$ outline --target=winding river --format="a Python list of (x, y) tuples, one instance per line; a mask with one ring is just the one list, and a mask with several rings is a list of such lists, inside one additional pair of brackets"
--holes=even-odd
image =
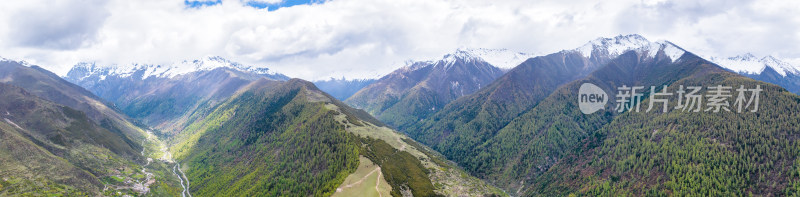
[[(183, 197), (192, 197), (191, 192), (190, 194), (189, 188), (190, 188), (188, 179), (180, 167), (180, 163), (172, 159), (171, 154), (163, 143), (159, 141), (161, 149), (163, 156), (158, 160), (168, 163), (174, 163), (173, 169), (173, 173), (179, 180), (182, 188), (181, 195)], [(154, 137), (151, 131), (147, 131), (148, 137)], [(148, 173), (148, 180), (152, 174), (152, 173)], [(149, 158), (148, 157), (148, 165), (152, 159)], [(144, 156), (144, 149), (142, 153)]]
[[(187, 197), (191, 197), (191, 195), (189, 191), (189, 182), (185, 175), (180, 168), (180, 164), (178, 162), (174, 162), (177, 164), (173, 167), (173, 172), (175, 176), (177, 176), (180, 181), (181, 186), (183, 189), (182, 193), (181, 191), (181, 196), (184, 197), (189, 196)], [(184, 185), (184, 181), (185, 179), (185, 183)], [(176, 171), (177, 168), (177, 173)]]

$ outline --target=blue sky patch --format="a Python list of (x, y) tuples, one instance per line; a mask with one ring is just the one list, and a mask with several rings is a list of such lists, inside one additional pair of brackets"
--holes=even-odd
[(265, 2), (251, 1), (247, 2), (246, 5), (256, 8), (261, 9), (266, 9), (269, 11), (273, 11), (279, 9), (279, 8), (290, 7), (297, 5), (304, 5), (313, 4), (324, 3), (324, 1), (322, 0), (283, 0), (282, 2), (275, 4), (263, 3)]
[(221, 4), (221, 0), (211, 1), (195, 0), (189, 1), (191, 0), (185, 0), (184, 3), (187, 7), (192, 8), (197, 8), (205, 6), (211, 6), (219, 4)]
[[(266, 9), (269, 11), (273, 11), (279, 9), (279, 8), (290, 7), (297, 5), (306, 5), (324, 3), (326, 0), (284, 0), (279, 3), (269, 3), (261, 1), (245, 1), (244, 3), (245, 5), (259, 9)], [(189, 8), (200, 8), (206, 6), (211, 6), (220, 4), (223, 2), (220, 0), (210, 0), (212, 1), (206, 0), (184, 0), (185, 5)]]

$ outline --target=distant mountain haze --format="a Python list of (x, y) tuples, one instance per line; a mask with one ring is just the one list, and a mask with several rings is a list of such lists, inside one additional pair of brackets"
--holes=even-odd
[(327, 80), (314, 81), (314, 84), (319, 88), (325, 92), (330, 94), (337, 99), (343, 101), (347, 99), (363, 88), (375, 82), (377, 79), (355, 79), (349, 80), (343, 78), (339, 79), (332, 78)]

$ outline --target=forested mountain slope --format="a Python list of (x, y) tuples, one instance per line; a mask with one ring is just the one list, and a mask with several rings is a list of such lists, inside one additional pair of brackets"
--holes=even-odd
[(391, 187), (376, 191), (377, 186), (368, 187), (374, 192), (395, 195), (412, 194), (416, 196), (502, 194), (502, 192), (452, 166), (444, 159), (410, 139), (386, 127), (363, 111), (353, 109), (317, 89), (312, 83), (296, 79), (284, 82), (261, 79), (242, 88), (230, 98), (211, 108), (200, 110), (190, 117), (190, 124), (182, 133), (176, 136), (171, 149), (176, 159), (182, 162), (190, 182), (193, 195), (204, 196), (256, 196), (261, 195), (326, 196), (341, 192), (350, 192), (344, 181), (361, 167), (359, 162), (365, 159), (379, 166), (382, 181)]
[(415, 62), (405, 67), (399, 69), (379, 79), (370, 85), (365, 87), (346, 100), (345, 102), (356, 108), (363, 109), (382, 121), (400, 130), (438, 111), (448, 103), (458, 98), (472, 93), (485, 86), (503, 74), (503, 70), (490, 64), (482, 58), (467, 51), (460, 50), (454, 53), (446, 55), (440, 60)]
[[(576, 54), (568, 50), (558, 53), (532, 59), (527, 61), (496, 81), (490, 86), (470, 96), (457, 100), (432, 117), (407, 130), (412, 137), (431, 146), (475, 175), (489, 180), (509, 191), (522, 192), (540, 175), (548, 170), (586, 137), (591, 135), (613, 118), (615, 114), (607, 111), (588, 117), (583, 116), (575, 107), (574, 97), (567, 97), (577, 93), (563, 90), (568, 87), (577, 88), (572, 81), (588, 74), (586, 67), (588, 59), (586, 53)], [(639, 85), (658, 85), (680, 79), (694, 72), (693, 65), (687, 65), (690, 60), (677, 60), (686, 52), (669, 42), (648, 43), (627, 50), (602, 63), (595, 64), (600, 70), (587, 70), (594, 73), (588, 77), (602, 77), (604, 83), (598, 84), (605, 88), (621, 86), (622, 84)], [(598, 57), (594, 51), (589, 57)], [(562, 86), (565, 82), (570, 85)]]
[[(563, 130), (563, 126), (548, 127), (562, 132), (558, 136), (583, 136), (561, 148), (561, 159), (554, 161), (552, 166), (541, 175), (531, 180), (532, 186), (525, 189), (526, 195), (541, 195), (545, 196), (575, 194), (588, 195), (684, 195), (693, 194), (717, 196), (771, 195), (797, 195), (799, 176), (798, 150), (800, 97), (774, 85), (757, 81), (729, 72), (714, 64), (687, 52), (679, 61), (678, 65), (667, 66), (668, 70), (651, 69), (653, 64), (632, 64), (620, 62), (599, 70), (585, 79), (567, 85), (551, 97), (559, 97), (563, 100), (577, 100), (577, 87), (584, 82), (603, 84), (608, 88), (627, 84), (662, 87), (667, 84), (669, 91), (676, 91), (682, 86), (703, 86), (706, 95), (710, 94), (707, 88), (719, 85), (732, 87), (728, 101), (731, 111), (706, 111), (709, 106), (703, 104), (699, 113), (672, 108), (663, 113), (659, 103), (653, 112), (598, 113), (589, 115), (572, 114), (573, 125), (588, 125), (577, 129)], [(751, 89), (758, 87), (764, 89), (759, 93), (760, 101), (757, 111), (752, 105), (739, 112), (735, 101), (740, 87)], [(640, 71), (639, 77), (625, 77), (619, 75), (619, 70), (627, 70), (632, 67)], [(669, 106), (678, 106), (678, 94), (663, 97), (669, 99)], [(576, 106), (566, 103), (563, 111), (574, 113)], [(646, 95), (642, 100), (642, 110), (650, 102)], [(563, 141), (567, 137), (559, 137), (545, 141)]]

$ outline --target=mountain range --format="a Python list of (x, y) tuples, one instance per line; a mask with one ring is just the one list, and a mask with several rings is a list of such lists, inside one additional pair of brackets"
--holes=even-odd
[[(534, 167), (545, 170), (525, 182), (532, 185), (519, 191), (525, 195), (544, 196), (577, 194), (586, 195), (654, 195), (699, 195), (722, 196), (753, 195), (768, 196), (797, 194), (797, 115), (799, 97), (776, 85), (753, 80), (731, 72), (688, 51), (676, 59), (661, 57), (651, 59), (630, 51), (584, 78), (565, 85), (545, 99), (528, 114), (522, 116), (508, 127), (531, 135), (510, 133), (512, 139), (531, 139), (535, 147), (526, 148), (535, 155), (553, 158), (548, 168)], [(735, 102), (731, 99), (731, 111), (714, 112), (709, 105), (703, 105), (700, 113), (680, 109), (680, 94), (667, 95), (666, 112), (657, 104), (654, 112), (619, 111), (612, 109), (615, 99), (603, 112), (588, 115), (574, 112), (577, 105), (560, 100), (577, 101), (576, 91), (582, 83), (592, 83), (611, 91), (609, 97), (614, 98), (621, 92), (612, 90), (626, 84), (659, 87), (656, 92), (680, 91), (681, 87), (702, 86), (706, 96), (713, 93), (713, 86), (744, 87), (763, 90), (757, 93), (762, 102), (756, 109), (737, 111)], [(640, 103), (652, 103), (653, 97), (643, 97)], [(540, 164), (548, 164), (547, 160), (539, 158)]]
[(772, 56), (766, 56), (761, 58), (760, 59), (749, 53), (733, 57), (723, 58), (710, 57), (709, 60), (729, 70), (737, 73), (757, 80), (775, 84), (785, 88), (790, 91), (796, 94), (800, 93), (800, 65), (796, 65)]
[(200, 60), (186, 61), (167, 66), (155, 65), (141, 65), (135, 64), (125, 67), (103, 66), (87, 63), (78, 64), (69, 71), (65, 77), (66, 80), (81, 86), (113, 104), (127, 114), (137, 119), (159, 131), (169, 135), (175, 135), (187, 125), (187, 118), (191, 112), (199, 108), (211, 106), (229, 97), (238, 89), (246, 85), (250, 82), (264, 77), (276, 80), (288, 80), (285, 75), (270, 72), (265, 68), (255, 68), (249, 67), (217, 57), (208, 57)]
[[(797, 67), (773, 56), (758, 58), (749, 54), (728, 58), (703, 58), (669, 41), (650, 41), (637, 34), (594, 39), (581, 46), (544, 55), (511, 52), (503, 49), (459, 49), (436, 60), (414, 61), (378, 79), (348, 80), (342, 78), (311, 82), (291, 78), (266, 68), (247, 66), (217, 56), (165, 65), (134, 64), (118, 65), (77, 64), (62, 78), (37, 66), (9, 60), (0, 61), (0, 137), (0, 195), (143, 196), (574, 196), (668, 196), (673, 195), (746, 196), (800, 195), (800, 145), (800, 102)], [(590, 83), (607, 94), (607, 101), (599, 112), (585, 113), (579, 109), (579, 89)], [(685, 88), (702, 88), (698, 111), (682, 110)], [(647, 87), (627, 102), (622, 87)], [(726, 101), (729, 108), (715, 113), (712, 103)], [(760, 103), (736, 108), (738, 103), (760, 97)], [(619, 109), (639, 102), (643, 111)], [(713, 97), (714, 89), (724, 87), (729, 91)]]
[[(552, 54), (529, 59), (474, 94), (457, 99), (429, 118), (419, 122), (405, 130), (412, 137), (432, 147), (478, 176), (489, 180), (499, 185), (508, 185), (507, 190), (518, 190), (525, 178), (538, 171), (542, 171), (557, 160), (553, 156), (541, 155), (536, 156), (523, 149), (505, 151), (499, 154), (488, 154), (497, 146), (508, 147), (502, 143), (502, 130), (530, 111), (563, 84), (582, 78), (599, 68), (604, 66), (618, 56), (627, 51), (635, 51), (645, 57), (655, 58), (658, 54), (674, 58), (677, 48), (669, 42), (652, 43), (637, 34), (610, 38), (599, 38), (573, 50), (565, 50)], [(529, 173), (521, 173), (512, 170), (521, 168), (514, 165), (539, 165), (540, 170), (523, 169)], [(538, 159), (542, 157), (550, 157), (549, 161), (536, 163), (527, 160)], [(514, 142), (518, 147), (531, 142)], [(522, 131), (508, 131), (512, 133), (522, 134)]]
[[(182, 139), (172, 146), (178, 160), (184, 161), (192, 168), (187, 169), (188, 177), (198, 189), (194, 191), (195, 195), (229, 196), (292, 195), (330, 195), (340, 193), (354, 193), (363, 192), (365, 188), (373, 191), (383, 183), (386, 190), (378, 189), (378, 193), (397, 195), (412, 194), (416, 196), (451, 195), (500, 194), (501, 192), (475, 178), (465, 177), (463, 172), (455, 168), (433, 152), (410, 139), (385, 127), (379, 121), (362, 111), (351, 108), (318, 89), (311, 82), (295, 79), (284, 82), (261, 79), (251, 83), (207, 113), (197, 117), (176, 139)], [(367, 187), (356, 184), (359, 188), (340, 186), (345, 179), (360, 180), (366, 175), (353, 173), (366, 168), (376, 168), (382, 172), (375, 173), (379, 182)]]
[(516, 53), (505, 50), (475, 49), (459, 49), (453, 53), (445, 55), (440, 60), (412, 61), (405, 66), (379, 79), (355, 93), (355, 94), (344, 101), (350, 105), (365, 110), (382, 121), (401, 130), (410, 125), (433, 114), (452, 101), (462, 96), (469, 95), (487, 85), (505, 73), (509, 65), (516, 65), (533, 55), (522, 53)]
[[(173, 75), (163, 74), (144, 75), (154, 66), (137, 67), (133, 72), (106, 72), (115, 67), (101, 67), (85, 64), (76, 65), (65, 78), (86, 87), (152, 127), (163, 137), (170, 156), (180, 163), (189, 183), (188, 193), (203, 196), (313, 195), (320, 196), (350, 194), (368, 191), (376, 194), (429, 196), (440, 195), (501, 195), (502, 191), (476, 178), (470, 176), (432, 150), (391, 129), (365, 112), (351, 108), (318, 88), (313, 83), (297, 79), (283, 80), (278, 74), (263, 75), (229, 64), (221, 66), (206, 66), (210, 61), (195, 61), (198, 69)], [(360, 180), (369, 177), (379, 180), (368, 185), (348, 180)], [(360, 173), (366, 170), (374, 173)]]
[[(784, 195), (796, 193), (797, 177), (793, 171), (797, 165), (794, 145), (797, 131), (795, 114), (798, 98), (778, 86), (756, 81), (734, 74), (667, 41), (650, 42), (637, 34), (611, 38), (600, 38), (574, 50), (568, 50), (527, 60), (479, 91), (455, 100), (433, 115), (403, 130), (413, 138), (432, 147), (473, 174), (503, 188), (513, 195), (549, 196), (574, 194), (585, 195), (675, 195), (695, 194), (718, 195)], [(710, 86), (717, 84), (729, 86), (763, 87), (771, 93), (763, 95), (773, 99), (756, 113), (742, 114), (709, 113), (691, 114), (674, 110), (667, 113), (617, 113), (609, 108), (615, 105), (613, 99), (604, 112), (588, 115), (580, 113), (575, 104), (577, 88), (584, 82), (593, 82), (612, 94), (608, 98), (616, 98), (613, 89), (623, 85), (638, 86), (670, 87), (695, 85)]]

